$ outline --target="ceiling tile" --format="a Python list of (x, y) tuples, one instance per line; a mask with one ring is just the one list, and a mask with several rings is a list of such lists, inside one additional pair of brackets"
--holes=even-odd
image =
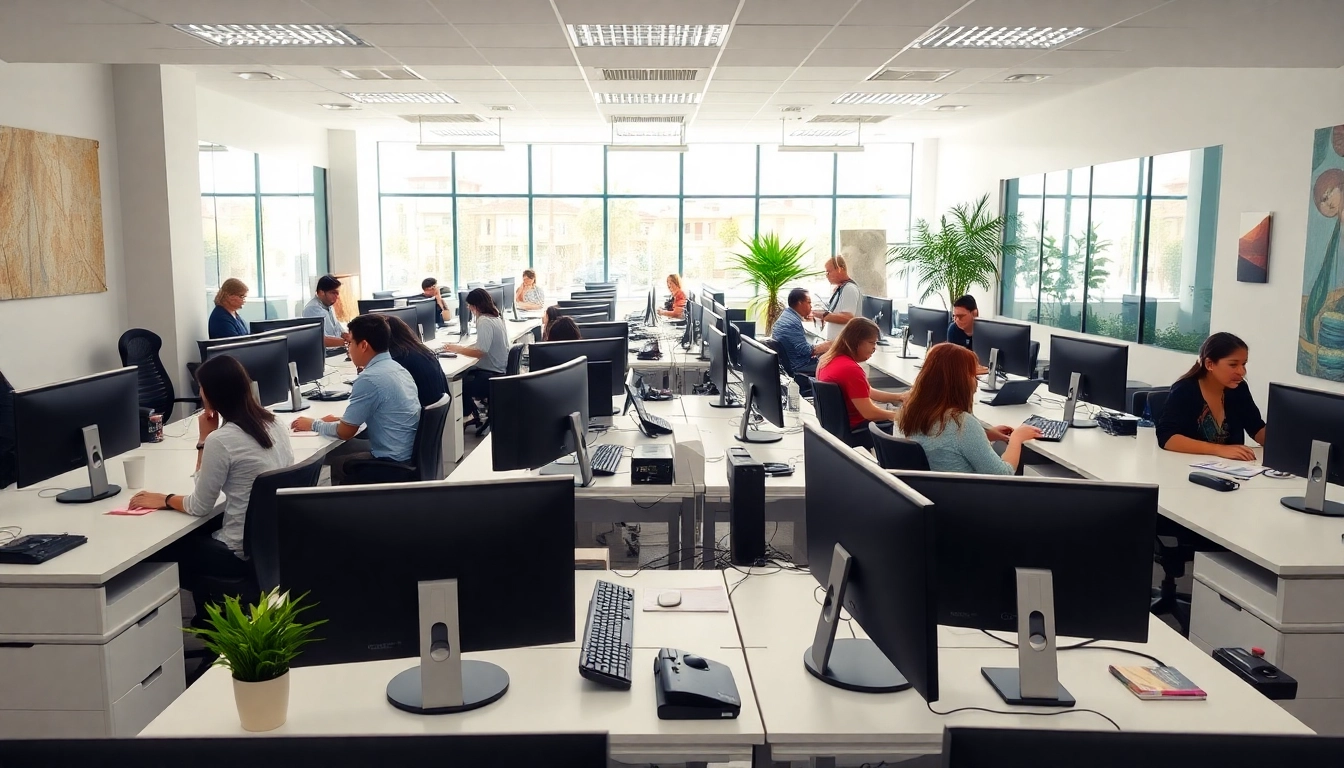
[(1101, 28), (1115, 24), (1165, 4), (1168, 0), (977, 0), (955, 16), (950, 24), (967, 26), (1078, 27)]
[(852, 66), (863, 66), (871, 69), (882, 65), (896, 53), (896, 49), (842, 49), (822, 48), (814, 51), (803, 64), (804, 68), (819, 67)]
[(770, 94), (777, 90), (782, 81), (729, 81), (719, 80), (716, 76), (709, 85), (709, 91), (717, 93), (757, 93)]
[(988, 68), (1002, 68), (1018, 66), (1041, 55), (1041, 51), (1025, 50), (955, 50), (911, 49), (903, 52), (887, 66), (906, 68), (930, 68), (953, 69), (965, 67)]
[(809, 26), (787, 25), (749, 25), (739, 24), (733, 27), (728, 42), (729, 49), (776, 49), (797, 48), (810, 49), (817, 46), (834, 27), (818, 25)]
[(348, 24), (439, 24), (444, 23), (443, 17), (428, 0), (360, 0), (306, 0), (308, 4), (326, 14), (337, 23)]
[(791, 79), (798, 80), (848, 80), (859, 81), (874, 73), (874, 67), (869, 66), (861, 67), (834, 67), (812, 66), (810, 62), (808, 67), (798, 70)]
[(849, 0), (745, 0), (745, 4), (737, 22), (742, 24), (835, 25), (856, 3)]
[(383, 50), (397, 62), (415, 68), (420, 73), (420, 67), (432, 65), (441, 66), (472, 65), (483, 65), (488, 63), (476, 50), (469, 48), (388, 47)]
[(505, 79), (500, 72), (494, 67), (486, 65), (470, 65), (448, 66), (426, 65), (414, 68), (416, 72), (428, 80), (494, 80)]
[[(581, 79), (570, 80), (508, 80), (509, 84), (518, 91), (526, 94), (542, 92), (569, 93), (582, 93), (586, 94), (590, 92), (587, 84)], [(595, 88), (602, 80), (593, 84)]]
[(573, 53), (567, 48), (482, 48), (478, 50), (481, 56), (492, 65), (500, 67), (507, 66), (561, 66), (574, 63)]
[(792, 80), (782, 84), (779, 90), (780, 93), (797, 94), (824, 94), (833, 93), (837, 95), (855, 88), (856, 84), (851, 81), (838, 82), (834, 81), (800, 81)]
[(795, 67), (790, 66), (770, 67), (727, 66), (722, 64), (714, 69), (713, 79), (716, 83), (722, 81), (760, 81), (781, 80), (787, 78), (795, 71)]
[(141, 23), (149, 21), (144, 17), (100, 0), (64, 0), (59, 2), (52, 0), (6, 0), (0, 6), (0, 28), (15, 24), (79, 23), (84, 24), (120, 24)]
[(510, 19), (525, 19), (538, 21), (554, 19), (554, 12), (548, 0), (490, 0), (486, 3), (479, 0), (430, 0), (449, 23), (460, 24), (480, 23), (491, 24)]
[(272, 24), (295, 23), (331, 23), (335, 21), (302, 0), (230, 0), (224, 3), (217, 0), (108, 0), (115, 5), (163, 24), (186, 23), (209, 24)]
[(823, 48), (885, 49), (894, 53), (918, 39), (928, 30), (924, 27), (900, 26), (875, 26), (853, 27), (847, 26), (838, 28), (821, 44)]
[(926, 28), (936, 25), (966, 3), (966, 0), (864, 0), (841, 23), (846, 26), (922, 26)]
[[(285, 48), (263, 48), (261, 49), (247, 49), (255, 62), (281, 65), (338, 66), (345, 68), (353, 66), (385, 66), (394, 65), (398, 63), (389, 52), (394, 49), (381, 50), (374, 48), (342, 48), (338, 50)], [(460, 49), (431, 49), (443, 51), (452, 51)]]
[(452, 25), (442, 24), (379, 24), (375, 25), (353, 25), (346, 27), (349, 31), (369, 43), (381, 47), (464, 47), (468, 44)]
[(730, 53), (716, 48), (637, 48), (591, 47), (577, 49), (579, 61), (586, 67), (629, 68), (687, 68), (706, 69), (712, 67), (720, 53)]
[(569, 44), (564, 29), (557, 23), (552, 21), (542, 24), (461, 24), (457, 28), (470, 44), (482, 48), (568, 48)]
[(565, 23), (570, 24), (727, 24), (731, 22), (737, 5), (737, 0), (678, 0), (674, 3), (661, 0), (556, 0), (556, 5)]
[(735, 49), (731, 48), (724, 51), (719, 64), (725, 66), (767, 67), (798, 66), (807, 55), (808, 51), (793, 49)]
[[(500, 74), (506, 78), (512, 79), (537, 80), (558, 80), (581, 79), (584, 71), (572, 62), (564, 66), (507, 66), (499, 67)], [(600, 73), (595, 70), (589, 70), (589, 77), (600, 77)]]

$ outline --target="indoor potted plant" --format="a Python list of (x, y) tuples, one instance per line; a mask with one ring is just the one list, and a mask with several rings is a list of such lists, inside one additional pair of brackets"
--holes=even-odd
[(245, 612), (237, 597), (226, 597), (222, 611), (217, 604), (206, 604), (208, 627), (185, 629), (201, 638), (207, 649), (219, 656), (214, 663), (231, 670), (236, 706), (242, 727), (248, 731), (269, 731), (283, 725), (286, 719), (289, 694), (289, 665), (303, 647), (314, 640), (309, 635), (326, 620), (305, 624), (299, 623), (298, 616), (309, 607), (299, 605), (307, 594), (292, 600), (277, 589), (265, 595), (258, 605), (250, 606)]
[(933, 295), (941, 295), (947, 309), (959, 297), (968, 293), (973, 285), (989, 290), (999, 273), (999, 265), (1004, 257), (1014, 258), (1026, 247), (1017, 242), (1005, 242), (1004, 234), (1014, 223), (1014, 216), (991, 216), (988, 207), (989, 196), (985, 195), (973, 203), (961, 203), (939, 218), (939, 231), (933, 232), (928, 221), (920, 219), (913, 228), (910, 243), (893, 246), (888, 252), (888, 263), (900, 264), (902, 273), (912, 272), (922, 287), (921, 302)]
[(749, 304), (749, 308), (764, 319), (764, 331), (761, 336), (769, 335), (774, 324), (785, 308), (779, 295), (788, 285), (819, 274), (816, 270), (810, 270), (804, 266), (803, 259), (807, 252), (801, 241), (786, 240), (782, 242), (775, 233), (755, 234), (750, 241), (742, 240), (747, 249), (745, 253), (732, 254), (729, 265), (745, 275), (745, 281), (755, 288), (756, 295)]

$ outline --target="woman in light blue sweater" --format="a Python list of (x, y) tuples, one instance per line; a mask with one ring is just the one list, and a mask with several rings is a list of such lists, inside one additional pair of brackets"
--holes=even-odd
[[(943, 343), (931, 349), (899, 415), (899, 426), (905, 437), (918, 443), (923, 447), (931, 469), (936, 471), (1004, 475), (1014, 474), (1020, 463), (1022, 443), (1040, 436), (1039, 430), (1031, 426), (983, 428), (971, 412), (978, 385), (976, 375), (978, 360), (973, 352), (958, 345)], [(1008, 445), (1001, 458), (991, 444), (996, 441), (1006, 441)]]

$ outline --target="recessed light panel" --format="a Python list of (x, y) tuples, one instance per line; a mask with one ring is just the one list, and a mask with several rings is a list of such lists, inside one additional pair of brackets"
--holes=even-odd
[(368, 47), (366, 42), (345, 30), (333, 25), (309, 24), (173, 24), (173, 28), (220, 46), (233, 47)]
[(943, 105), (935, 107), (935, 111), (958, 111), (966, 109), (966, 105)]
[(246, 71), (233, 73), (238, 77), (245, 80), (265, 81), (270, 80), (280, 80), (281, 78), (273, 73), (262, 71)]
[(1014, 83), (1031, 83), (1040, 81), (1050, 77), (1046, 74), (1026, 73), (1012, 75), (1005, 78), (1003, 82)]
[(567, 25), (572, 41), (576, 47), (716, 47), (721, 45), (728, 29), (727, 25), (642, 24), (634, 25), (580, 25)]
[(599, 104), (621, 104), (625, 105), (638, 104), (699, 104), (701, 94), (697, 93), (596, 93), (596, 98)]
[(333, 111), (354, 111), (360, 108), (356, 106), (348, 103), (321, 103), (320, 106)]
[(918, 48), (1010, 49), (1047, 49), (1056, 47), (1073, 38), (1091, 31), (1088, 27), (1001, 27), (945, 26), (936, 28), (913, 45)]
[(498, 134), (495, 130), (487, 128), (471, 128), (459, 127), (457, 128), (436, 128), (429, 131), (431, 134), (442, 137), (482, 137), (497, 138)]
[(456, 99), (443, 92), (357, 92), (341, 94), (346, 97), (362, 103), (428, 103), (451, 104), (458, 103)]
[(919, 106), (941, 98), (943, 94), (917, 93), (868, 93), (852, 92), (843, 94), (832, 103), (837, 104), (849, 104), (853, 105), (866, 104), (891, 105), (908, 105)]
[(791, 132), (789, 135), (795, 137), (811, 137), (816, 138), (839, 137), (854, 135), (857, 131), (854, 129), (804, 129)]

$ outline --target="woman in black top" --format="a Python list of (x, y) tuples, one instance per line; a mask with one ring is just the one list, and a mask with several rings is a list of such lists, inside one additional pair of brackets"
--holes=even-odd
[(1246, 435), (1250, 435), (1257, 443), (1264, 444), (1266, 424), (1244, 381), (1249, 347), (1234, 334), (1219, 332), (1208, 337), (1200, 349), (1198, 361), (1193, 368), (1172, 385), (1156, 430), (1159, 445), (1169, 451), (1216, 456), (1232, 460), (1253, 461), (1255, 454), (1244, 445)]
[(387, 320), (391, 331), (389, 353), (392, 359), (408, 371), (415, 382), (421, 407), (427, 407), (439, 401), (447, 392), (446, 378), (437, 358), (421, 341), (417, 334), (400, 318), (388, 316)]

